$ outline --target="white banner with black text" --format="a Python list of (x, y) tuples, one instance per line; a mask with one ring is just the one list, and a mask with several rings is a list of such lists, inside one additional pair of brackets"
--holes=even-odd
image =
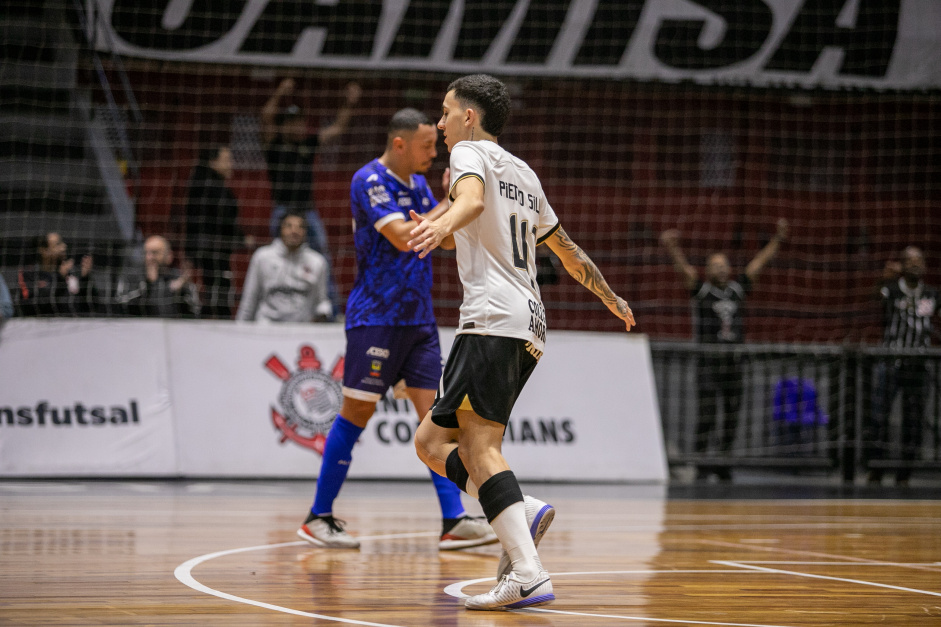
[(927, 89), (941, 87), (941, 4), (936, 0), (738, 0), (489, 0), (481, 3), (464, 0), (234, 0), (227, 2), (207, 0), (84, 0), (89, 11), (98, 12), (97, 47), (129, 56), (173, 61), (389, 71), (406, 70), (463, 73), (487, 72), (504, 76), (594, 77), (713, 84), (818, 88)]
[(0, 476), (172, 476), (178, 473), (175, 429), (168, 376), (164, 326), (161, 321), (15, 319), (0, 326)]
[[(341, 325), (266, 325), (208, 322), (13, 320), (0, 330), (0, 371), (7, 373), (0, 382), (0, 476), (71, 476), (316, 477), (325, 436), (340, 405), (345, 336)], [(647, 339), (642, 335), (551, 332), (545, 353), (515, 407), (505, 436), (504, 453), (519, 478), (528, 480), (625, 481), (665, 482), (666, 462)], [(412, 441), (418, 418), (410, 402), (394, 398), (390, 390), (382, 399), (354, 451), (351, 478), (421, 478), (429, 473), (415, 455)], [(446, 355), (454, 336), (453, 329), (441, 330), (442, 348)]]

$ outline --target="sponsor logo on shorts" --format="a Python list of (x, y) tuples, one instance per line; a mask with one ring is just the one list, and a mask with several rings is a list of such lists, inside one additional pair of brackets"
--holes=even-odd
[(367, 356), (383, 359), (388, 359), (390, 355), (390, 351), (384, 348), (372, 346), (366, 351)]
[(526, 342), (525, 346), (525, 350), (529, 353), (538, 361), (541, 357), (544, 352), (536, 348), (535, 347), (532, 342)]

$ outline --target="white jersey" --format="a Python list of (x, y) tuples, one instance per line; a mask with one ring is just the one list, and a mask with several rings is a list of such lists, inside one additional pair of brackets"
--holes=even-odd
[(459, 272), (464, 292), (457, 332), (518, 338), (531, 342), (536, 350), (543, 351), (546, 334), (545, 313), (536, 279), (536, 247), (560, 228), (557, 217), (546, 199), (539, 179), (528, 165), (493, 142), (486, 141), (461, 141), (453, 147), (450, 158), (452, 189), (464, 177), (477, 177), (484, 185), (484, 209), (478, 218), (454, 234)]

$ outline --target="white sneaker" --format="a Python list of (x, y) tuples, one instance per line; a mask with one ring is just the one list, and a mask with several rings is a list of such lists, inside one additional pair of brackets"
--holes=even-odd
[(313, 516), (298, 529), (297, 535), (311, 544), (318, 547), (356, 549), (360, 547), (360, 542), (343, 530), (345, 522), (336, 519), (331, 515)]
[(552, 584), (547, 571), (541, 570), (533, 580), (526, 582), (520, 580), (518, 574), (512, 571), (506, 575), (487, 593), (466, 598), (465, 607), (472, 610), (500, 610), (514, 609), (546, 604), (555, 600)]
[(454, 550), (491, 544), (498, 541), (497, 536), (485, 519), (463, 516), (451, 530), (441, 536), (439, 543), (439, 550)]
[[(526, 518), (535, 547), (537, 547), (555, 517), (555, 510), (553, 506), (529, 496), (524, 496)], [(506, 551), (502, 550), (499, 562), (496, 579), (499, 581), (512, 570), (512, 563)]]

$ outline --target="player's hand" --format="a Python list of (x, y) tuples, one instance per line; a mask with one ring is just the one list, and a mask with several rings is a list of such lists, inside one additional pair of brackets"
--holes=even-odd
[(435, 222), (437, 221), (431, 221), (410, 209), (410, 218), (417, 223), (417, 226), (410, 231), (411, 238), (407, 244), (410, 249), (419, 254), (419, 258), (425, 258), (433, 249), (438, 247), (447, 235), (442, 227)]
[(626, 322), (626, 331), (630, 331), (633, 326), (636, 326), (632, 311), (625, 300), (622, 298), (618, 297), (613, 307), (608, 307), (612, 312)]

